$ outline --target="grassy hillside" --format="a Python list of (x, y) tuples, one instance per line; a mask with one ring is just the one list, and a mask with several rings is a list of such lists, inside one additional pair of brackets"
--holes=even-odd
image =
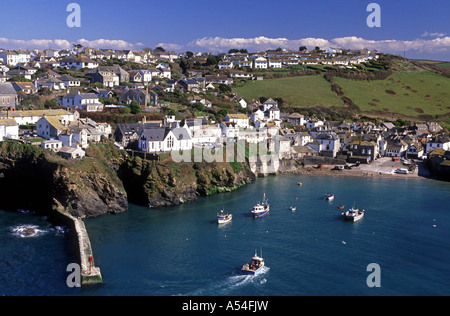
[[(407, 63), (408, 67), (404, 67), (397, 70), (388, 78), (384, 80), (352, 80), (334, 76), (333, 83), (341, 87), (344, 95), (360, 108), (362, 114), (395, 120), (399, 117), (418, 121), (431, 120), (443, 120), (445, 123), (450, 116), (450, 78), (445, 77), (426, 67), (417, 66)], [(331, 85), (322, 75), (317, 75), (264, 80), (248, 83), (242, 87), (232, 88), (234, 92), (248, 101), (262, 97), (283, 98), (285, 107), (302, 109), (302, 108), (325, 107), (345, 107), (341, 98), (331, 90)]]
[(334, 78), (334, 82), (341, 86), (346, 96), (359, 106), (362, 111), (378, 111), (394, 113), (398, 113), (402, 115), (421, 118), (426, 118), (425, 115), (436, 117), (436, 115), (444, 115), (450, 112), (450, 79), (440, 76), (429, 71), (423, 71), (419, 72), (395, 72), (387, 80), (367, 81), (355, 81), (339, 78)]
[(274, 98), (281, 97), (286, 105), (297, 107), (322, 106), (343, 106), (343, 101), (335, 93), (331, 91), (329, 82), (324, 79), (322, 75), (314, 75), (310, 76), (301, 76), (248, 82), (244, 87), (233, 88), (233, 92), (236, 93), (247, 101), (254, 99), (259, 99), (261, 96)]

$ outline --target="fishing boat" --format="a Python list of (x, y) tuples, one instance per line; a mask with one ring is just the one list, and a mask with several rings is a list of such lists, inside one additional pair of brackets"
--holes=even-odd
[(249, 275), (255, 275), (259, 274), (262, 270), (265, 264), (263, 258), (258, 256), (256, 252), (255, 253), (255, 254), (251, 259), (250, 263), (243, 265), (241, 270), (242, 274)]
[(251, 212), (254, 216), (255, 218), (260, 217), (262, 217), (268, 214), (269, 212), (270, 206), (268, 203), (268, 201), (265, 196), (265, 193), (264, 193), (262, 202), (260, 202), (256, 205), (253, 208)]
[(360, 210), (357, 208), (353, 207), (347, 211), (342, 213), (342, 215), (344, 218), (346, 220), (354, 222), (361, 220), (363, 218), (365, 211), (366, 210)]
[(345, 208), (345, 205), (342, 204), (337, 207), (341, 210)]
[(334, 200), (334, 194), (328, 194), (330, 193), (324, 195), (324, 200), (330, 200), (328, 201)]
[(290, 209), (292, 211), (296, 211), (296, 206), (291, 206)]
[(220, 213), (217, 214), (217, 220), (218, 224), (224, 224), (230, 222), (232, 219), (232, 214), (226, 213), (225, 215), (224, 210), (221, 210)]

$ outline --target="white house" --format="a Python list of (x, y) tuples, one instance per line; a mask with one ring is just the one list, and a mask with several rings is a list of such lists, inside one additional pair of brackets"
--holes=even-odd
[(268, 99), (264, 102), (262, 106), (264, 107), (262, 109), (264, 112), (272, 108), (273, 107), (278, 107), (278, 103), (271, 98)]
[(139, 150), (149, 153), (167, 152), (179, 150), (188, 150), (192, 149), (192, 139), (187, 129), (183, 128), (175, 128), (173, 129), (161, 127), (156, 127), (154, 128), (143, 129), (139, 137), (138, 142), (138, 146)]
[(235, 66), (234, 65), (231, 61), (227, 60), (222, 60), (224, 61), (220, 61), (218, 64), (219, 69), (231, 69)]
[(259, 69), (267, 69), (268, 67), (267, 59), (263, 57), (259, 57), (254, 60), (254, 68)]
[(340, 149), (340, 139), (335, 132), (324, 132), (319, 134), (314, 138), (314, 142), (321, 144), (321, 146), (319, 152), (323, 155), (325, 156), (336, 157), (336, 156)]
[(268, 58), (268, 68), (282, 68), (282, 60), (277, 58)]
[(434, 137), (427, 142), (426, 147), (426, 152), (427, 154), (434, 150), (434, 149), (439, 148), (449, 151), (450, 149), (450, 139), (448, 136), (444, 135), (441, 135)]
[(41, 142), (41, 147), (55, 152), (59, 151), (62, 147), (62, 141), (60, 140), (46, 140)]
[(247, 115), (240, 113), (238, 114), (227, 114), (224, 119), (225, 121), (230, 122), (236, 123), (240, 128), (248, 128), (249, 126), (249, 119)]
[(28, 51), (16, 50), (8, 50), (4, 51), (0, 51), (0, 58), (6, 65), (11, 66), (15, 66), (19, 63), (26, 63), (31, 61), (31, 56), (29, 52)]
[(97, 95), (93, 93), (81, 93), (79, 92), (68, 94), (62, 98), (61, 105), (64, 107), (77, 108), (88, 112), (103, 111), (104, 106), (99, 100)]
[(36, 124), (40, 118), (44, 116), (49, 117), (56, 116), (60, 117), (62, 124), (68, 124), (69, 122), (77, 120), (79, 117), (79, 113), (75, 111), (71, 112), (64, 110), (60, 109), (54, 110), (50, 109), (48, 110), (41, 110), (19, 111), (10, 111), (6, 112), (4, 111), (0, 112), (0, 120), (7, 118), (13, 118), (19, 125), (23, 125)]
[(321, 120), (317, 119), (313, 119), (309, 120), (306, 124), (306, 127), (311, 129), (319, 126), (323, 126), (324, 124), (325, 123)]
[(58, 116), (43, 116), (37, 121), (36, 126), (37, 134), (41, 137), (47, 139), (58, 139), (59, 135), (68, 131), (68, 127), (61, 122), (62, 118)]
[(406, 157), (409, 158), (413, 158), (420, 159), (424, 154), (424, 150), (423, 146), (419, 143), (412, 143), (408, 148), (406, 152)]
[(94, 69), (98, 67), (98, 63), (95, 61), (86, 57), (69, 57), (60, 61), (60, 66), (69, 68), (74, 67), (78, 69), (88, 68), (89, 69)]
[(4, 141), (6, 139), (18, 139), (19, 137), (19, 126), (17, 122), (13, 119), (0, 119), (0, 141)]
[(221, 141), (222, 133), (222, 131), (221, 126), (215, 125), (201, 125), (199, 126), (193, 126), (189, 128), (189, 131), (191, 135), (193, 144), (206, 143), (216, 143)]

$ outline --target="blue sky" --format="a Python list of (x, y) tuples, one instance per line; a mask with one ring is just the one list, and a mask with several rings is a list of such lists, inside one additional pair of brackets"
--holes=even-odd
[[(177, 51), (226, 51), (233, 47), (255, 50), (281, 47), (286, 48), (297, 48), (301, 46), (340, 46), (344, 48), (361, 48), (367, 46), (386, 52), (399, 53), (406, 47), (407, 57), (450, 60), (450, 1), (389, 0), (324, 0), (320, 1), (286, 0), (241, 0), (215, 1), (211, 0), (133, 1), (104, 0), (50, 0), (42, 1), (32, 0), (18, 1), (0, 0), (1, 7), (9, 10), (0, 20), (0, 48), (63, 48), (80, 41), (86, 46), (136, 49), (160, 46)], [(370, 13), (365, 11), (370, 2), (377, 2), (381, 7), (381, 28), (369, 28), (365, 22)], [(78, 3), (81, 8), (81, 28), (70, 28), (65, 24), (69, 13), (65, 10), (70, 2)]]

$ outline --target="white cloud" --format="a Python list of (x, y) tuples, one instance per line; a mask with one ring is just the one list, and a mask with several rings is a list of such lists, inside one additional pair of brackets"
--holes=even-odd
[(155, 46), (157, 47), (161, 47), (165, 49), (166, 50), (172, 50), (177, 51), (182, 49), (183, 47), (182, 45), (173, 43), (160, 43)]
[(436, 32), (433, 33), (426, 31), (420, 36), (423, 37), (443, 37), (447, 35), (446, 33), (442, 33)]
[(353, 36), (334, 38), (329, 40), (321, 38), (305, 38), (294, 40), (283, 38), (270, 38), (262, 36), (251, 38), (237, 38), (205, 37), (196, 39), (188, 43), (185, 47), (201, 49), (208, 51), (219, 52), (227, 51), (232, 48), (240, 49), (244, 48), (250, 51), (257, 51), (261, 50), (274, 49), (279, 47), (289, 49), (296, 50), (301, 46), (306, 46), (312, 50), (316, 45), (323, 49), (329, 47), (339, 47), (349, 49), (360, 49), (364, 48), (373, 49), (387, 53), (396, 53), (403, 52), (405, 48), (407, 51), (414, 50), (420, 52), (434, 53), (437, 52), (450, 51), (450, 37), (446, 36), (442, 33), (427, 33), (427, 36), (438, 36), (437, 38), (429, 39), (420, 38), (413, 40), (370, 40), (359, 37)]
[(52, 40), (48, 39), (42, 39), (20, 40), (16, 39), (0, 38), (0, 47), (5, 48), (12, 48), (16, 49), (21, 48), (21, 49), (48, 48), (52, 47), (53, 48), (57, 48), (66, 49), (71, 47), (71, 44), (67, 40), (59, 39)]
[(118, 40), (102, 39), (92, 40), (80, 39), (76, 41), (72, 42), (64, 39), (39, 39), (23, 40), (4, 38), (0, 38), (0, 47), (7, 49), (44, 49), (48, 48), (59, 49), (70, 49), (75, 42), (87, 47), (100, 48), (125, 49), (134, 49), (138, 46), (142, 46), (142, 43), (137, 43), (135, 44), (127, 42), (123, 40)]

